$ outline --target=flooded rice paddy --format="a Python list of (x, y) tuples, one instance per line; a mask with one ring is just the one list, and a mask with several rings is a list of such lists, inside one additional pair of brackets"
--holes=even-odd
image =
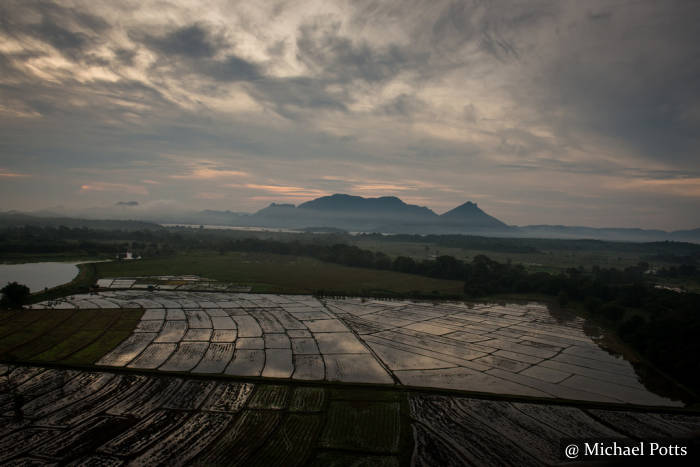
[(649, 390), (639, 379), (631, 362), (607, 352), (585, 333), (581, 318), (563, 320), (553, 316), (543, 304), (493, 304), (436, 303), (347, 299), (318, 299), (312, 296), (135, 289), (136, 281), (132, 279), (108, 279), (99, 284), (109, 289), (95, 294), (71, 296), (57, 302), (36, 304), (32, 308), (140, 308), (144, 310), (141, 320), (129, 337), (97, 361), (98, 366), (140, 370), (255, 378), (271, 378), (294, 381), (317, 381), (443, 389), (529, 397), (660, 406), (683, 406), (683, 401)]

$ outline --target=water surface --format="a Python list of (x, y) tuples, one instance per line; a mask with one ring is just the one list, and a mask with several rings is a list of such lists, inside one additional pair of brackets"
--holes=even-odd
[(17, 282), (25, 285), (29, 287), (31, 292), (41, 291), (46, 287), (51, 288), (71, 281), (78, 273), (77, 263), (49, 262), (39, 262), (37, 263), (7, 264), (0, 264), (0, 288), (5, 286), (9, 282)]

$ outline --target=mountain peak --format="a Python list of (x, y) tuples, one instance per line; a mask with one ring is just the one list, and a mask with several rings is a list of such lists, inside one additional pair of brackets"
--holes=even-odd
[(468, 201), (451, 210), (446, 212), (439, 217), (450, 224), (461, 224), (468, 225), (472, 227), (478, 227), (499, 228), (506, 227), (506, 224), (495, 218), (487, 214), (482, 210), (474, 202)]

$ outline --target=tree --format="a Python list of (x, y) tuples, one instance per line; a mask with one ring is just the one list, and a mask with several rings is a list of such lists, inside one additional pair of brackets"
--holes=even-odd
[(0, 290), (2, 294), (2, 299), (0, 299), (0, 305), (4, 308), (20, 308), (30, 293), (30, 289), (25, 285), (15, 282), (11, 282), (1, 289)]
[(561, 290), (558, 295), (558, 301), (559, 305), (563, 307), (567, 305), (569, 300), (569, 298), (567, 292), (563, 290)]

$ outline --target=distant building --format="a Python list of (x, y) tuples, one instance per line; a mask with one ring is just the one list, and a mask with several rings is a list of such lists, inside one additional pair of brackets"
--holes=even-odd
[(141, 259), (141, 256), (134, 256), (132, 252), (128, 250), (124, 253), (118, 253), (116, 257), (119, 260), (128, 260)]

